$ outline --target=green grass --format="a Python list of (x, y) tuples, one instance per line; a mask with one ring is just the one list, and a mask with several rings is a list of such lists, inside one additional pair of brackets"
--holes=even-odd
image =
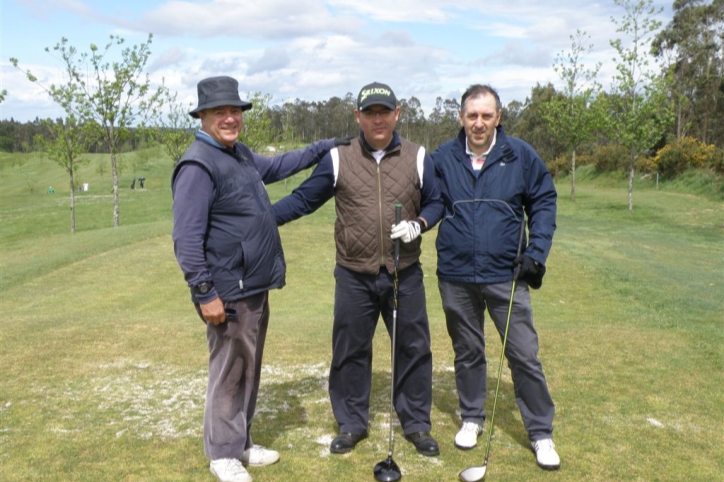
[[(110, 181), (97, 173), (95, 165), (108, 159), (97, 155), (81, 173), (92, 189), (78, 196), (76, 235), (69, 234), (67, 185), (60, 167), (29, 154), (22, 160), (9, 156), (0, 157), (0, 418), (0, 481), (211, 481), (201, 439), (207, 351), (204, 328), (192, 309), (183, 278), (173, 256), (168, 159), (162, 157), (137, 174), (148, 178), (145, 191), (128, 189), (132, 173), (124, 173), (121, 184), (121, 228), (112, 228)], [(543, 288), (532, 294), (544, 368), (557, 408), (555, 439), (564, 464), (559, 472), (548, 473), (536, 468), (515, 402), (509, 371), (504, 368), (487, 480), (574, 481), (714, 481), (724, 473), (724, 299), (724, 204), (707, 198), (637, 184), (632, 214), (627, 211), (626, 180), (584, 178), (577, 186), (577, 202), (567, 200), (568, 180), (561, 178), (558, 226)], [(287, 288), (271, 293), (272, 316), (253, 440), (281, 451), (282, 461), (274, 466), (250, 470), (256, 481), (304, 481), (373, 480), (372, 467), (387, 456), (389, 340), (381, 328), (376, 335), (370, 437), (349, 455), (331, 456), (327, 448), (336, 430), (326, 390), (326, 375), (331, 354), (334, 248), (332, 238), (334, 209), (331, 202), (313, 215), (281, 228), (288, 266)], [(456, 480), (458, 470), (482, 463), (487, 431), (477, 449), (461, 453), (451, 443), (458, 426), (451, 351), (436, 285), (434, 231), (425, 235), (423, 256), (434, 357), (433, 433), (441, 443), (441, 456), (429, 459), (416, 454), (395, 423), (395, 458), (408, 481)], [(500, 346), (495, 336), (489, 344), (490, 386), (494, 386)], [(288, 184), (269, 186), (270, 195), (277, 200), (304, 177), (302, 173)], [(28, 192), (28, 178), (36, 181), (35, 193)]]

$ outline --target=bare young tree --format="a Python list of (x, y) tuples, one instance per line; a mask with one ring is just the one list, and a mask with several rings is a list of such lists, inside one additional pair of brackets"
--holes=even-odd
[(183, 104), (177, 100), (178, 92), (172, 93), (166, 88), (162, 95), (162, 102), (155, 106), (150, 115), (150, 127), (146, 127), (149, 136), (158, 143), (162, 145), (171, 158), (174, 165), (180, 161), (183, 154), (193, 141), (198, 122), (187, 113), (193, 109), (193, 104)]
[(596, 80), (601, 64), (597, 63), (592, 69), (586, 68), (583, 62), (584, 56), (592, 51), (593, 45), (583, 45), (591, 37), (584, 32), (577, 30), (576, 34), (570, 36), (571, 42), (571, 49), (568, 53), (560, 52), (555, 58), (554, 69), (564, 83), (563, 97), (553, 97), (550, 102), (543, 105), (543, 114), (549, 122), (549, 126), (553, 135), (559, 138), (562, 144), (569, 150), (571, 158), (570, 167), (571, 186), (570, 199), (575, 201), (575, 186), (576, 152), (580, 145), (590, 140), (599, 123), (602, 118), (601, 113), (595, 111), (593, 101), (601, 90), (601, 86)]
[(662, 10), (654, 7), (653, 0), (614, 0), (616, 4), (625, 9), (625, 14), (621, 19), (611, 18), (612, 22), (618, 27), (616, 31), (629, 37), (630, 42), (626, 45), (621, 38), (610, 42), (618, 55), (616, 66), (617, 72), (613, 80), (609, 111), (611, 123), (610, 130), (629, 154), (628, 210), (633, 211), (633, 187), (636, 159), (661, 138), (671, 117), (666, 97), (667, 93), (664, 78), (648, 67), (648, 55), (650, 42), (662, 24), (654, 18)]
[(48, 135), (36, 135), (36, 140), (48, 157), (64, 169), (69, 176), (70, 200), (70, 232), (74, 234), (76, 230), (75, 213), (75, 194), (77, 173), (81, 166), (88, 164), (89, 159), (83, 156), (88, 152), (88, 148), (93, 139), (90, 126), (79, 125), (73, 115), (65, 119), (58, 119), (57, 123), (49, 120), (43, 121), (43, 125), (48, 129)]
[[(79, 124), (96, 126), (99, 135), (110, 150), (114, 205), (113, 216), (113, 227), (118, 227), (120, 223), (118, 160), (123, 141), (129, 134), (134, 124), (141, 122), (145, 114), (152, 111), (154, 105), (161, 101), (163, 86), (152, 92), (148, 73), (144, 76), (143, 71), (150, 55), (150, 47), (153, 35), (149, 34), (146, 42), (122, 49), (119, 58), (111, 59), (113, 46), (123, 46), (125, 39), (111, 34), (110, 40), (102, 49), (92, 43), (89, 48), (90, 52), (81, 53), (64, 38), (51, 49), (60, 55), (66, 76), (65, 83), (44, 88), (32, 73), (26, 71), (27, 78), (47, 91), (51, 98), (63, 108), (67, 114), (76, 116)], [(10, 58), (13, 65), (18, 67), (18, 59)]]

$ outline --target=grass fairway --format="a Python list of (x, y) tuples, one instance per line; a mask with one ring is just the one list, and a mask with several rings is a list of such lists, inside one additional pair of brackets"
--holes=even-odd
[[(190, 305), (188, 292), (173, 255), (168, 159), (160, 159), (138, 174), (146, 177), (146, 190), (129, 190), (131, 172), (121, 182), (121, 227), (113, 229), (110, 183), (93, 168), (108, 158), (98, 155), (82, 173), (92, 189), (78, 196), (76, 235), (69, 234), (67, 187), (61, 168), (31, 155), (18, 160), (0, 156), (0, 372), (0, 481), (212, 481), (201, 440), (207, 354), (204, 328)], [(633, 213), (627, 212), (625, 181), (614, 187), (589, 179), (578, 184), (576, 203), (566, 200), (567, 180), (561, 181), (557, 232), (543, 288), (532, 295), (545, 372), (557, 407), (555, 438), (562, 460), (561, 471), (548, 473), (536, 467), (515, 403), (509, 371), (504, 369), (487, 481), (721, 481), (724, 465), (724, 205), (699, 197), (636, 186)], [(370, 436), (350, 455), (330, 455), (328, 446), (336, 430), (325, 386), (331, 351), (334, 249), (332, 238), (334, 209), (331, 203), (313, 215), (281, 228), (288, 266), (287, 287), (271, 294), (272, 316), (253, 440), (281, 451), (282, 460), (274, 466), (249, 470), (257, 482), (286, 481), (332, 482), (373, 480), (372, 467), (387, 456), (389, 364), (389, 340), (381, 326), (376, 337)], [(463, 453), (452, 446), (458, 423), (451, 350), (436, 286), (434, 232), (425, 235), (423, 255), (434, 358), (433, 432), (442, 446), (439, 458), (418, 456), (395, 423), (395, 457), (407, 482), (455, 481), (461, 468), (482, 463), (488, 427), (477, 448)], [(495, 387), (500, 344), (493, 335), (488, 344), (490, 387)], [(272, 197), (278, 200), (289, 188), (280, 183), (268, 188)], [(47, 185), (54, 185), (55, 195), (46, 194)], [(31, 195), (28, 182), (38, 183)]]

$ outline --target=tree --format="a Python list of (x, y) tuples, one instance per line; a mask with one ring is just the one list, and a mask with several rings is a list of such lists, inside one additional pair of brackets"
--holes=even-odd
[(74, 234), (76, 230), (75, 215), (75, 190), (77, 173), (81, 166), (88, 164), (89, 159), (82, 156), (88, 151), (88, 147), (92, 140), (92, 127), (85, 125), (78, 125), (77, 120), (71, 114), (66, 120), (58, 119), (56, 123), (49, 120), (44, 121), (43, 125), (47, 128), (48, 135), (37, 135), (36, 139), (49, 158), (63, 168), (69, 174), (70, 202), (70, 232)]
[(264, 148), (272, 143), (273, 136), (271, 129), (271, 117), (269, 108), (269, 104), (272, 98), (271, 94), (263, 94), (259, 92), (255, 92), (252, 96), (247, 95), (253, 105), (253, 108), (244, 112), (243, 119), (243, 128), (240, 134), (242, 140), (252, 151), (259, 152)]
[(4, 102), (5, 99), (7, 95), (7, 90), (3, 89), (4, 90), (0, 91), (0, 103)]
[(183, 154), (194, 140), (195, 132), (198, 122), (187, 113), (194, 108), (192, 104), (183, 104), (177, 101), (177, 91), (172, 94), (168, 89), (164, 89), (162, 100), (151, 112), (150, 127), (146, 127), (145, 130), (151, 138), (162, 145), (171, 158), (174, 165), (180, 161)]
[(570, 151), (570, 171), (571, 185), (570, 200), (575, 201), (575, 185), (576, 151), (582, 143), (587, 142), (591, 137), (601, 116), (592, 107), (592, 102), (601, 89), (596, 80), (601, 64), (597, 63), (593, 69), (587, 69), (582, 62), (584, 55), (591, 52), (593, 45), (584, 46), (584, 41), (591, 38), (584, 32), (577, 30), (576, 35), (571, 35), (571, 49), (566, 55), (562, 52), (557, 55), (554, 64), (554, 69), (564, 82), (563, 97), (553, 97), (550, 102), (542, 106), (542, 113), (549, 122), (551, 132)]
[[(103, 50), (94, 44), (90, 44), (90, 53), (80, 53), (63, 38), (52, 50), (60, 54), (67, 79), (65, 84), (53, 85), (46, 89), (52, 99), (62, 107), (68, 115), (75, 115), (79, 124), (95, 126), (110, 151), (114, 201), (113, 220), (114, 227), (120, 226), (118, 159), (123, 140), (129, 136), (131, 127), (136, 123), (143, 120), (143, 114), (153, 111), (163, 92), (163, 86), (152, 92), (148, 75), (143, 78), (143, 71), (150, 55), (150, 47), (153, 36), (149, 34), (146, 42), (122, 49), (120, 60), (109, 60), (109, 55), (113, 46), (122, 46), (126, 40), (113, 34)], [(28, 80), (38, 83), (37, 78), (27, 71)], [(10, 58), (16, 68), (19, 60)]]
[[(563, 95), (555, 90), (553, 84), (549, 83), (545, 85), (536, 84), (532, 89), (530, 97), (526, 99), (524, 104), (517, 113), (513, 112), (501, 121), (516, 120), (508, 128), (507, 132), (526, 141), (534, 147), (536, 151), (545, 162), (549, 163), (566, 151), (565, 146), (551, 134), (551, 127), (550, 123), (543, 114), (545, 105), (556, 100), (562, 101)], [(519, 107), (515, 104), (510, 103), (515, 108)]]
[(412, 96), (409, 100), (405, 99), (400, 99), (399, 103), (401, 108), (399, 118), (397, 123), (397, 127), (403, 137), (414, 141), (415, 142), (422, 143), (426, 121), (422, 107), (418, 98)]
[(676, 0), (673, 5), (674, 11), (673, 19), (655, 38), (652, 43), (652, 52), (656, 57), (670, 59), (666, 69), (671, 78), (672, 99), (676, 118), (676, 139), (688, 136), (695, 136), (705, 144), (714, 141), (724, 143), (724, 100), (724, 0), (718, 0), (708, 3), (703, 0)]
[(456, 99), (444, 99), (441, 97), (437, 97), (435, 106), (427, 119), (425, 133), (422, 138), (420, 143), (426, 147), (430, 151), (435, 150), (439, 145), (453, 137), (455, 137), (460, 127), (458, 110), (459, 112), (460, 106)]
[(647, 47), (656, 31), (660, 28), (661, 23), (653, 17), (662, 11), (652, 6), (653, 0), (614, 0), (616, 4), (624, 9), (626, 13), (621, 20), (611, 18), (612, 22), (618, 26), (617, 31), (630, 37), (631, 43), (625, 47), (621, 38), (609, 42), (618, 54), (618, 59), (614, 58), (617, 72), (613, 79), (609, 110), (612, 122), (609, 127), (620, 144), (625, 147), (629, 155), (628, 210), (633, 211), (633, 187), (636, 159), (660, 139), (665, 129), (669, 117), (664, 80), (648, 68)]

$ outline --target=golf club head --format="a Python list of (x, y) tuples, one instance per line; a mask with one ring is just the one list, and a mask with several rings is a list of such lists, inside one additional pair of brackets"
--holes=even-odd
[(485, 477), (487, 466), (483, 464), (483, 466), (468, 467), (459, 473), (459, 479), (464, 482), (475, 482), (482, 481)]
[(401, 472), (398, 466), (392, 458), (388, 457), (386, 460), (379, 463), (374, 467), (374, 473), (375, 479), (381, 482), (392, 482), (400, 480), (402, 476)]

